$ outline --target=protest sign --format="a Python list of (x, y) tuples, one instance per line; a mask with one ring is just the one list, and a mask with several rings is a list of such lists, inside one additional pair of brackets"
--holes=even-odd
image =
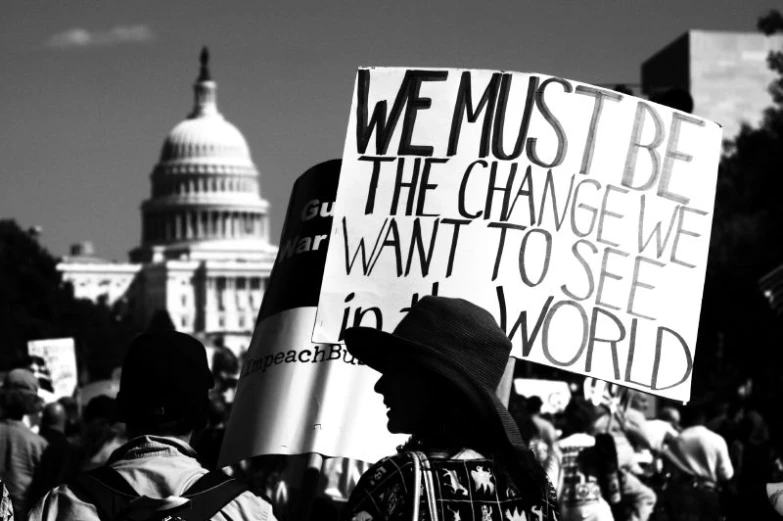
[(71, 397), (76, 389), (78, 382), (74, 338), (59, 338), (28, 341), (28, 354), (32, 357), (42, 358), (51, 377), (54, 398), (57, 399), (65, 396)]
[(401, 440), (387, 432), (385, 410), (381, 397), (372, 391), (379, 374), (357, 361), (339, 344), (312, 344), (311, 337), (331, 224), (331, 212), (337, 186), (340, 160), (318, 164), (301, 176), (294, 186), (280, 242), (280, 248), (262, 304), (247, 357), (243, 365), (219, 460), (221, 467), (257, 455), (317, 453), (373, 461), (391, 453)]
[(535, 379), (516, 378), (513, 382), (515, 392), (519, 395), (529, 398), (533, 396), (537, 396), (542, 400), (541, 413), (546, 414), (554, 414), (563, 411), (571, 398), (571, 392), (568, 383), (564, 381)]
[(683, 401), (688, 401), (709, 243), (722, 132), (717, 124), (625, 94), (558, 77), (501, 71), (441, 69), (361, 68), (357, 75), (313, 341), (340, 342), (345, 328), (360, 325), (391, 331), (416, 300), (426, 294), (465, 298), (491, 311), (514, 345), (512, 356)]

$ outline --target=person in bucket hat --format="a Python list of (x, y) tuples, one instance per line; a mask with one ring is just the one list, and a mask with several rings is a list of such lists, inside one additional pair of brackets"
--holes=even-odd
[(388, 428), (390, 432), (412, 434), (410, 440), (394, 455), (383, 459), (362, 476), (343, 513), (343, 519), (366, 521), (382, 519), (414, 519), (425, 514), (429, 504), (448, 519), (479, 519), (483, 521), (517, 519), (557, 519), (557, 505), (554, 491), (543, 470), (526, 447), (514, 420), (495, 393), (511, 353), (511, 343), (489, 312), (465, 300), (428, 296), (417, 302), (391, 334), (364, 326), (347, 329), (344, 336), (347, 349), (362, 362), (382, 374), (375, 387), (388, 409)]

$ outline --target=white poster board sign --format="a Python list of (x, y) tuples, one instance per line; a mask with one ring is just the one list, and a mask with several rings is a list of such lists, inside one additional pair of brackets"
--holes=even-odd
[(78, 385), (78, 379), (74, 338), (59, 338), (28, 341), (28, 352), (30, 356), (36, 356), (43, 359), (51, 375), (54, 399), (58, 399), (65, 396), (72, 397)]
[(514, 357), (590, 376), (681, 401), (688, 401), (709, 245), (722, 132), (717, 124), (631, 96), (571, 80), (543, 75), (488, 70), (361, 68), (357, 76), (313, 341), (339, 343), (345, 328), (360, 325), (392, 331), (412, 303), (426, 293), (465, 298), (489, 310), (512, 341)]

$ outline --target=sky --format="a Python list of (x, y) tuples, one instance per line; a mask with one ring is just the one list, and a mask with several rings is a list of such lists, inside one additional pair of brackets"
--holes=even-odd
[(24, 227), (41, 226), (41, 240), (54, 256), (66, 255), (71, 243), (92, 240), (98, 256), (123, 261), (140, 240), (140, 203), (150, 195), (150, 175), (166, 135), (192, 108), (192, 85), (198, 73), (198, 55), (203, 44), (210, 47), (212, 77), (217, 81), (219, 110), (244, 133), (261, 177), (262, 196), (269, 201), (273, 244), (277, 242), (294, 180), (314, 164), (341, 156), (357, 67), (371, 65), (500, 69), (544, 73), (597, 84), (640, 83), (640, 64), (689, 29), (753, 32), (759, 16), (780, 5), (779, 0), (538, 0), (522, 1), (417, 0), (379, 1), (374, 0), (197, 2), (183, 0), (116, 2), (48, 2), (29, 0), (4, 0), (0, 30), (0, 219), (13, 218)]

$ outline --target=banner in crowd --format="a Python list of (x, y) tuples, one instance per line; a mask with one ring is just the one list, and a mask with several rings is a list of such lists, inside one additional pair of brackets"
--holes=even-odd
[(331, 214), (339, 176), (340, 160), (318, 164), (301, 176), (294, 186), (281, 237), (280, 246), (243, 367), (220, 455), (221, 467), (257, 455), (319, 453), (328, 456), (340, 456), (373, 462), (390, 453), (404, 440), (387, 432), (383, 399), (372, 390), (379, 374), (361, 364), (339, 344), (312, 344), (311, 337), (331, 224)]
[(502, 71), (442, 69), (361, 68), (357, 76), (313, 341), (339, 343), (345, 328), (360, 325), (391, 331), (414, 302), (426, 294), (465, 298), (489, 310), (512, 341), (516, 358), (551, 366), (682, 401), (688, 401), (711, 228), (722, 132), (718, 124), (625, 94), (563, 78)]
[(40, 358), (44, 365), (33, 370), (37, 377), (44, 373), (51, 379), (53, 399), (57, 399), (65, 396), (72, 397), (78, 385), (78, 378), (74, 338), (59, 338), (28, 341), (28, 353), (33, 359)]
[(555, 414), (563, 411), (571, 398), (571, 392), (568, 383), (564, 381), (551, 380), (516, 378), (513, 382), (514, 393), (527, 398), (534, 396), (541, 398), (542, 404), (540, 412), (544, 414)]

